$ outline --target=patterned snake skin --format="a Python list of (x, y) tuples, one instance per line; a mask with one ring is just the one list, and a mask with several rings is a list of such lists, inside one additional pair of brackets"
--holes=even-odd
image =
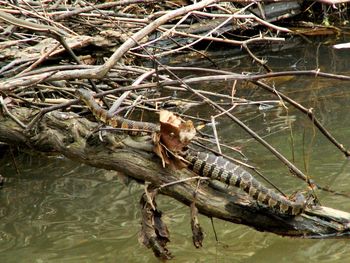
[(131, 135), (141, 135), (147, 133), (159, 132), (160, 128), (159, 125), (147, 122), (142, 122), (126, 119), (120, 116), (114, 115), (111, 114), (107, 111), (100, 107), (93, 97), (91, 92), (87, 90), (81, 89), (77, 89), (76, 93), (81, 101), (82, 101), (86, 104), (97, 120), (99, 120), (104, 123), (112, 127), (116, 128), (120, 128), (124, 130)]
[[(260, 203), (266, 205), (278, 213), (295, 216), (303, 212), (305, 207), (305, 199), (303, 195), (298, 193), (295, 198), (294, 202), (268, 188), (255, 179), (251, 174), (239, 166), (221, 157), (202, 152), (194, 152), (188, 150), (183, 157), (189, 163), (188, 168), (197, 174), (203, 176), (218, 180), (232, 186), (235, 186), (243, 190)], [(90, 91), (79, 89), (75, 92), (81, 101), (83, 101), (94, 115), (96, 119), (101, 121), (106, 124), (113, 127), (127, 129), (130, 135), (138, 135), (146, 133), (160, 132), (160, 126), (152, 123), (132, 121), (119, 116), (114, 116), (110, 114), (96, 103)]]
[(290, 215), (297, 215), (303, 212), (305, 205), (305, 197), (300, 192), (296, 196), (296, 200), (292, 201), (268, 188), (255, 179), (251, 174), (239, 166), (221, 157), (215, 156), (215, 155), (202, 152), (191, 152), (183, 157), (190, 163), (189, 168), (201, 176), (203, 176), (218, 180), (232, 186), (238, 187), (250, 195), (254, 199), (280, 213)]

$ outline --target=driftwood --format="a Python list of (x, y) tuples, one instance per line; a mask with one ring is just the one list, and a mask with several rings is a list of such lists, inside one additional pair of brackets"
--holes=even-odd
[[(196, 192), (196, 181), (185, 181), (164, 187), (162, 186), (194, 175), (185, 169), (175, 171), (168, 167), (163, 168), (160, 159), (153, 154), (141, 149), (148, 143), (135, 141), (126, 135), (118, 136), (108, 133), (104, 138), (104, 142), (100, 142), (97, 134), (93, 135), (92, 131), (96, 129), (97, 123), (89, 121), (73, 113), (54, 111), (45, 115), (33, 130), (27, 131), (18, 125), (13, 119), (6, 116), (0, 116), (0, 141), (18, 145), (25, 145), (36, 150), (55, 152), (62, 154), (69, 158), (92, 166), (119, 171), (141, 182), (148, 182), (158, 189), (159, 193), (170, 196), (187, 205), (193, 203), (195, 194), (195, 204), (201, 214), (252, 227), (260, 231), (268, 231), (279, 235), (309, 238), (323, 238), (339, 236), (346, 237), (350, 234), (350, 214), (336, 210), (324, 207), (308, 210), (299, 216), (293, 217), (284, 217), (273, 214), (267, 209), (257, 205), (249, 196), (240, 193), (228, 194), (208, 186), (201, 186)], [(17, 107), (10, 111), (20, 121), (27, 122), (37, 114), (37, 110), (30, 110), (21, 107)]]
[[(228, 39), (219, 39), (220, 36), (226, 33), (234, 33), (239, 34), (242, 29), (242, 24), (235, 22), (235, 19), (244, 21), (249, 20), (254, 22), (243, 22), (245, 29), (256, 27), (260, 25), (264, 25), (271, 28), (276, 29), (282, 32), (293, 32), (288, 29), (271, 24), (273, 22), (274, 22), (296, 16), (302, 12), (301, 3), (297, 1), (289, 1), (285, 2), (267, 3), (259, 5), (260, 8), (249, 8), (245, 11), (232, 15), (224, 15), (206, 14), (202, 12), (198, 12), (198, 15), (204, 17), (208, 16), (207, 19), (201, 19), (194, 23), (189, 25), (184, 29), (172, 30), (173, 37), (169, 40), (158, 41), (153, 45), (161, 49), (165, 47), (168, 49), (191, 44), (199, 39), (210, 41), (217, 41), (229, 44), (240, 45), (240, 41), (236, 41)], [(150, 37), (151, 39), (156, 38), (157, 33)], [(270, 38), (271, 41), (279, 40)], [(262, 40), (256, 39), (256, 43)], [(264, 40), (269, 40), (266, 36)]]

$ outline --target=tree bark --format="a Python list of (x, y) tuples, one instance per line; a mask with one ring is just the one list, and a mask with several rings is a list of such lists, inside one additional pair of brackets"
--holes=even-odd
[[(0, 115), (0, 141), (17, 145), (24, 145), (38, 151), (48, 151), (62, 154), (69, 158), (92, 166), (119, 171), (141, 182), (149, 182), (154, 186), (159, 187), (159, 192), (174, 198), (188, 206), (194, 201), (200, 213), (209, 217), (214, 217), (234, 223), (243, 224), (254, 228), (260, 231), (266, 231), (285, 236), (306, 237), (312, 238), (316, 237), (323, 238), (338, 236), (347, 237), (349, 233), (350, 221), (350, 214), (324, 207), (309, 209), (299, 216), (293, 217), (285, 217), (274, 214), (268, 209), (260, 206), (246, 194), (240, 193), (229, 194), (217, 188), (204, 184), (198, 190), (196, 180), (190, 180), (164, 187), (162, 185), (193, 176), (195, 175), (186, 169), (176, 170), (169, 167), (163, 168), (160, 159), (151, 152), (143, 150), (150, 146), (149, 143), (135, 140), (128, 136), (105, 133), (104, 142), (99, 141), (98, 134), (93, 132), (96, 128), (97, 124), (70, 112), (53, 111), (46, 114), (32, 130), (28, 131), (22, 128), (9, 116)], [(33, 118), (39, 111), (22, 107), (16, 107), (10, 111), (17, 119), (26, 124)], [(196, 192), (196, 198), (193, 197)]]

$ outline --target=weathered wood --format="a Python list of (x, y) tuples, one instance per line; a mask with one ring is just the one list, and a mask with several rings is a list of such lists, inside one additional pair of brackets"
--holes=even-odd
[[(97, 167), (119, 171), (141, 182), (148, 181), (156, 187), (194, 175), (184, 169), (180, 171), (175, 171), (168, 167), (163, 168), (159, 159), (151, 153), (138, 149), (130, 147), (130, 137), (107, 134), (104, 138), (106, 142), (100, 142), (97, 136), (91, 135), (91, 131), (96, 127), (97, 123), (91, 122), (73, 113), (53, 112), (47, 113), (34, 129), (28, 132), (19, 127), (11, 118), (0, 115), (0, 141), (18, 145), (22, 144), (39, 151), (54, 151), (64, 155), (71, 159)], [(267, 208), (259, 207), (248, 195), (237, 193), (231, 195), (208, 186), (201, 186), (196, 195), (196, 205), (200, 213), (235, 223), (244, 224), (260, 231), (267, 231), (285, 236), (314, 237), (324, 238), (337, 236), (348, 237), (350, 233), (350, 214), (336, 210), (330, 210), (329, 208), (321, 207), (313, 211), (307, 211), (299, 216), (293, 217), (281, 217), (270, 213)], [(160, 193), (170, 196), (187, 205), (192, 203), (197, 183), (193, 181), (187, 181), (160, 188)], [(10, 110), (18, 119), (25, 123), (32, 119), (39, 112), (25, 108), (18, 107)], [(142, 142), (136, 142), (132, 145), (143, 145), (148, 143)]]
[[(183, 29), (179, 28), (178, 31), (182, 33), (189, 34), (188, 36), (194, 34), (203, 36), (208, 35), (216, 37), (226, 33), (243, 30), (241, 24), (233, 20), (228, 20), (228, 17), (217, 17), (214, 19), (210, 18), (206, 19), (202, 19), (199, 21), (189, 25)], [(249, 8), (243, 12), (239, 15), (255, 15), (261, 18), (265, 18), (264, 20), (271, 23), (296, 16), (302, 12), (301, 3), (298, 1), (290, 1), (286, 2), (265, 3), (261, 5), (261, 8)], [(186, 36), (185, 34), (180, 36), (172, 36), (172, 39), (165, 39), (158, 41), (154, 45), (160, 47), (174, 48), (177, 46), (189, 44), (197, 40)], [(253, 28), (262, 24), (253, 21), (249, 26)], [(151, 36), (151, 39), (155, 38), (160, 34), (157, 32)], [(238, 15), (236, 19), (240, 19)], [(212, 32), (215, 28), (216, 30)]]

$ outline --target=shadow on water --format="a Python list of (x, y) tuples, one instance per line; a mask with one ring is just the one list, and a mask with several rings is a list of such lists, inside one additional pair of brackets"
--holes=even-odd
[[(6, 186), (0, 191), (0, 262), (158, 262), (151, 252), (138, 243), (138, 234), (140, 227), (139, 199), (142, 192), (142, 186), (132, 183), (127, 186), (121, 183), (116, 172), (106, 171), (78, 164), (61, 157), (30, 155), (21, 153), (15, 158), (20, 172), (17, 176), (10, 156), (0, 159), (0, 172), (7, 180)], [(268, 233), (261, 233), (243, 226), (231, 224), (218, 220), (214, 220), (219, 242), (215, 241), (209, 218), (201, 216), (200, 221), (206, 233), (203, 249), (194, 249), (191, 239), (188, 208), (169, 198), (161, 196), (158, 201), (171, 233), (170, 249), (176, 257), (173, 262), (302, 262), (345, 262), (350, 257), (350, 247), (347, 240), (312, 240), (284, 238)], [(295, 109), (289, 108), (288, 112), (282, 107), (259, 108), (255, 105), (249, 105), (234, 113), (289, 158), (321, 184), (330, 186), (338, 191), (350, 192), (350, 163), (319, 132), (313, 129), (309, 120)], [(317, 116), (336, 138), (346, 146), (350, 146), (350, 132), (349, 125), (350, 99), (349, 82), (304, 77), (289, 79), (275, 85), (282, 91), (307, 107), (315, 109)], [(269, 153), (228, 120), (223, 119), (218, 126), (220, 139), (228, 144), (241, 147), (251, 163), (257, 166), (276, 184), (289, 193), (296, 189), (306, 188), (303, 183), (289, 176), (287, 170)], [(318, 67), (327, 72), (349, 74), (350, 54), (344, 51), (336, 51), (326, 46), (318, 47), (310, 46), (303, 49), (281, 51), (268, 58), (270, 64), (275, 70), (312, 69)], [(344, 210), (350, 212), (350, 204), (347, 198), (320, 192), (319, 195), (324, 205)], [(256, 89), (242, 86), (237, 91), (237, 95), (253, 100), (276, 100), (271, 95)], [(240, 72), (247, 70), (242, 61)], [(294, 144), (292, 155), (291, 137)]]

